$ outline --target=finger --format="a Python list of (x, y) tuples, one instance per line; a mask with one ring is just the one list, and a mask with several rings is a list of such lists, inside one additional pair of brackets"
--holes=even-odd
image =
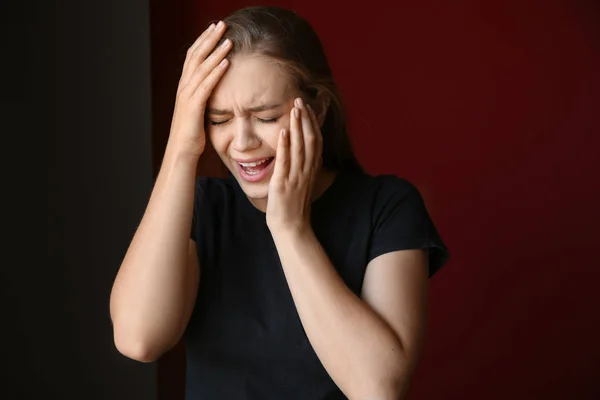
[(193, 52), (199, 45), (210, 33), (216, 26), (213, 22), (207, 28), (192, 44), (188, 49), (187, 52), (183, 67), (183, 72), (185, 72), (189, 63), (189, 59), (190, 59), (189, 55), (193, 53)]
[(187, 83), (196, 70), (203, 62), (215, 47), (225, 31), (226, 28), (224, 23), (221, 20), (204, 38), (200, 39), (188, 50), (181, 80), (182, 82)]
[(192, 73), (199, 61), (200, 62), (212, 51), (222, 36), (226, 29), (225, 24), (220, 20), (216, 25), (212, 24), (196, 41), (188, 50), (184, 67), (188, 74)]
[(321, 130), (315, 113), (313, 109), (310, 105), (307, 105), (307, 109), (309, 110), (310, 119), (313, 131), (315, 134), (315, 150), (313, 162), (314, 162), (314, 166), (317, 170), (321, 168), (322, 159), (323, 139)]
[(200, 37), (196, 39), (196, 41), (192, 44), (188, 50), (188, 52), (194, 53), (192, 52), (202, 43), (203, 39), (207, 37), (214, 29), (217, 25), (215, 23), (211, 23), (207, 28), (200, 36)]
[(291, 160), (289, 178), (291, 182), (297, 182), (303, 171), (305, 153), (303, 136), (301, 122), (301, 112), (297, 107), (293, 107), (291, 111), (290, 126), (290, 154)]
[[(207, 104), (206, 103), (212, 92), (226, 70), (229, 64), (229, 60), (223, 59), (209, 74), (209, 75), (200, 82), (196, 83), (197, 88), (193, 91), (191, 96), (195, 98), (203, 104)], [(198, 80), (200, 80), (200, 73), (197, 77)], [(193, 87), (192, 83), (189, 87)]]
[(216, 26), (213, 22), (196, 40), (188, 49), (186, 53), (186, 57), (182, 69), (182, 74), (180, 78), (180, 82), (187, 82), (191, 74), (189, 65), (192, 58), (192, 55), (198, 47), (215, 28)]
[(185, 85), (183, 87), (189, 86), (191, 91), (195, 91), (198, 85), (221, 63), (231, 48), (232, 44), (230, 40), (226, 39), (196, 70), (190, 78), (189, 82)]
[(289, 134), (284, 128), (280, 132), (277, 146), (274, 169), (273, 174), (271, 179), (275, 184), (279, 184), (287, 180), (289, 172), (290, 166), (290, 160), (289, 153), (290, 147), (289, 138)]
[(301, 109), (301, 121), (304, 145), (304, 153), (305, 155), (302, 167), (305, 174), (309, 174), (314, 167), (314, 161), (316, 149), (316, 133), (313, 126), (310, 113), (301, 97), (296, 100), (296, 105)]
[(190, 77), (188, 82), (180, 87), (180, 91), (186, 90), (192, 92), (196, 91), (196, 90), (201, 83), (225, 58), (232, 46), (231, 40), (227, 39), (198, 67)]

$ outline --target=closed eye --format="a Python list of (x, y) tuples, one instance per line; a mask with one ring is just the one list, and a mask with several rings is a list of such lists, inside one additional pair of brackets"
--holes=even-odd
[[(276, 117), (267, 119), (262, 118), (258, 118), (256, 119), (262, 123), (269, 124), (277, 122), (279, 120), (280, 116)], [(227, 120), (221, 121), (208, 120), (208, 123), (213, 126), (222, 125), (230, 121), (231, 120)]]
[(276, 118), (267, 119), (257, 118), (260, 122), (270, 124), (268, 123), (273, 123), (277, 122), (280, 117), (274, 117)]
[(209, 120), (208, 122), (209, 124), (214, 126), (219, 125), (220, 125), (224, 124), (230, 120), (221, 121), (217, 121)]

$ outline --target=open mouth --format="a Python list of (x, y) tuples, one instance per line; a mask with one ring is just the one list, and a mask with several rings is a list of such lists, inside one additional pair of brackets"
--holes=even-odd
[(258, 173), (263, 169), (267, 167), (274, 159), (274, 157), (269, 157), (271, 158), (267, 158), (260, 161), (249, 163), (238, 163), (247, 173), (254, 174)]
[(238, 162), (240, 170), (240, 174), (243, 179), (250, 182), (256, 182), (262, 180), (268, 173), (272, 168), (274, 157), (270, 157), (259, 161), (248, 163), (242, 163)]

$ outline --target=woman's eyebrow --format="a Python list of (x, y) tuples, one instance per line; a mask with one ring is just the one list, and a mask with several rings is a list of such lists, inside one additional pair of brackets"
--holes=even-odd
[(279, 104), (263, 104), (265, 105), (261, 105), (249, 108), (247, 111), (254, 112), (258, 112), (270, 110), (281, 107), (283, 105)]
[[(260, 112), (274, 109), (278, 108), (282, 106), (282, 104), (265, 104), (256, 106), (245, 109), (246, 111), (253, 112)], [(231, 110), (218, 109), (214, 108), (207, 108), (206, 113), (213, 115), (226, 115), (233, 114)]]

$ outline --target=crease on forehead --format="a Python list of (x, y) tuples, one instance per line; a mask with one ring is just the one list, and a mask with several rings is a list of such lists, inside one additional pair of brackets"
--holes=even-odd
[[(282, 104), (292, 100), (292, 97), (296, 91), (293, 83), (281, 62), (268, 56), (257, 54), (240, 53), (231, 58), (232, 63), (229, 69), (226, 73), (239, 71), (244, 66), (239, 64), (248, 61), (262, 61), (274, 68), (269, 74), (275, 73), (276, 80), (284, 80), (285, 84), (274, 93), (273, 86), (263, 80), (254, 79), (251, 96), (240, 100), (237, 95), (234, 95), (235, 100), (245, 110), (255, 107), (270, 104)], [(211, 96), (209, 101), (211, 109), (230, 110), (230, 104), (222, 104), (223, 98), (219, 97), (221, 104), (216, 104), (214, 96)], [(254, 70), (252, 73), (257, 74)]]

